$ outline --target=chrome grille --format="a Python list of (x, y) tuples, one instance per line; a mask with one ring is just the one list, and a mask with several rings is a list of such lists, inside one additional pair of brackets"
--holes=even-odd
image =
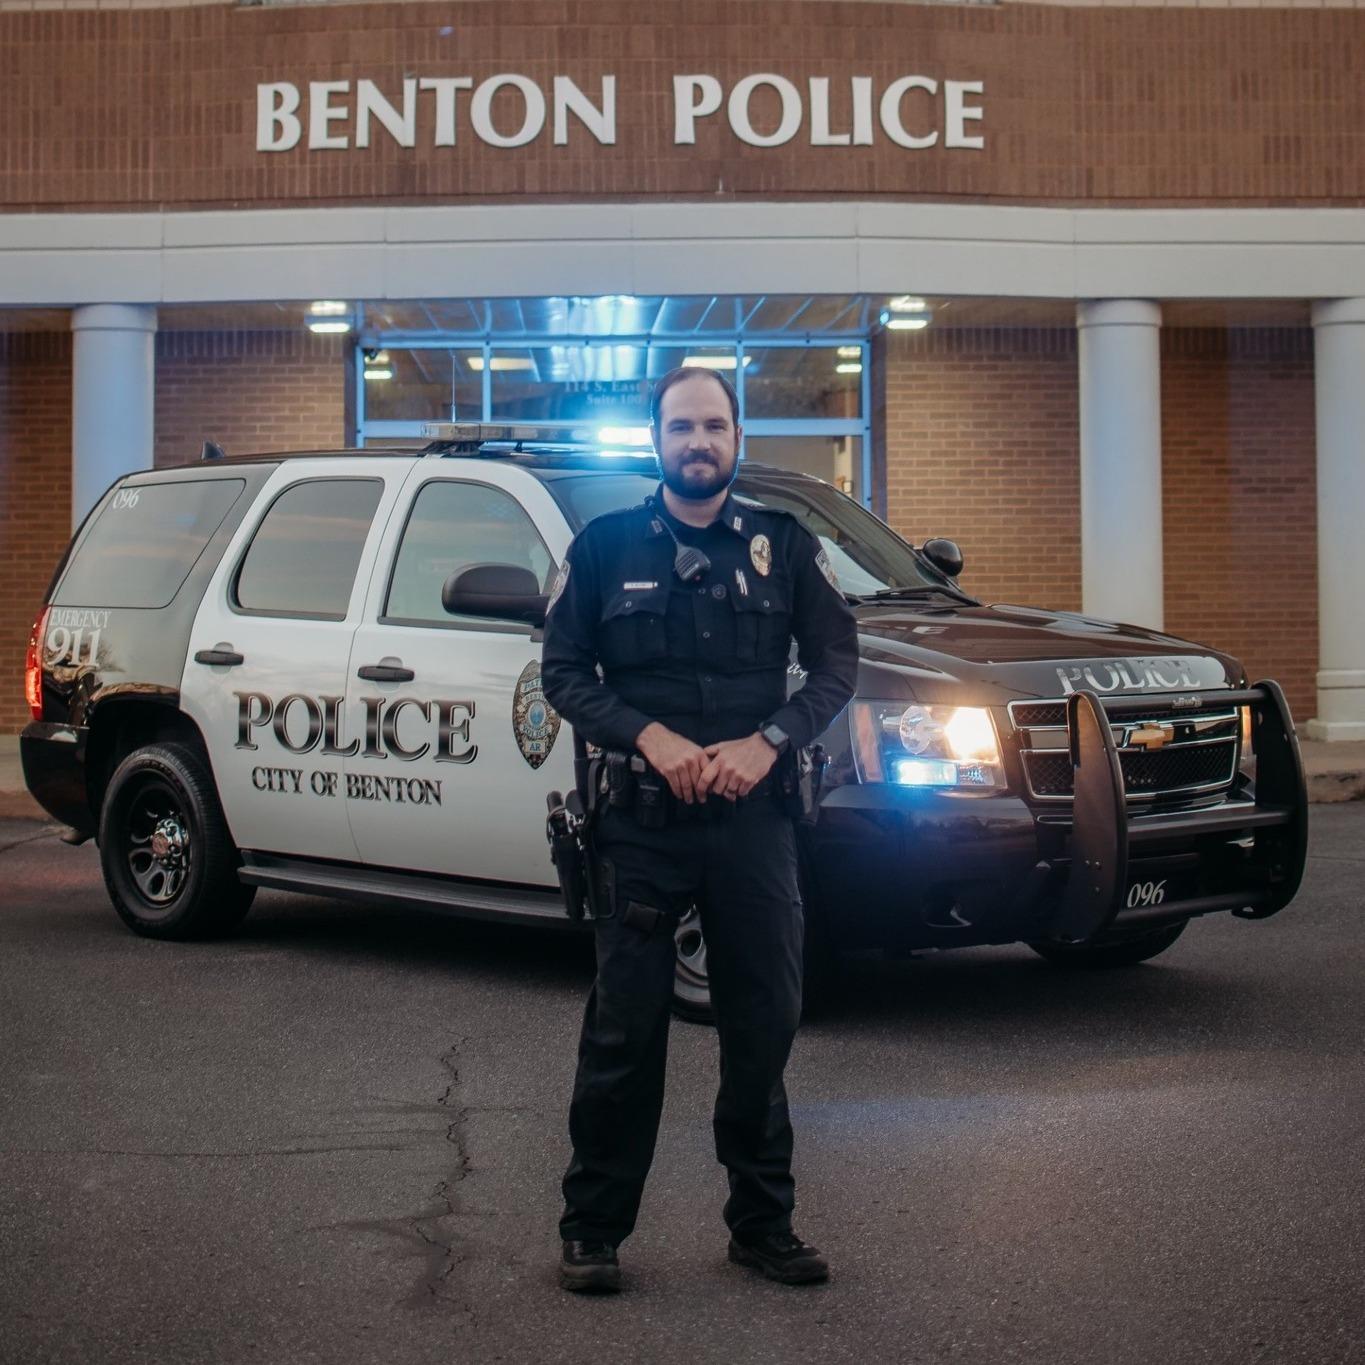
[(1066, 727), (1066, 702), (1047, 702), (1035, 703), (1015, 702), (1010, 705), (1011, 719), (1016, 729), (1036, 727)]
[[(1166, 796), (1211, 793), (1231, 785), (1240, 755), (1240, 717), (1236, 708), (1201, 714), (1174, 708), (1156, 698), (1140, 717), (1111, 721), (1110, 726), (1118, 750), (1126, 797), (1135, 802)], [(1066, 722), (1066, 701), (1010, 702), (1009, 713), (1018, 740), (1020, 759), (1031, 796), (1044, 801), (1070, 801), (1074, 789)], [(1160, 748), (1148, 748), (1133, 740), (1144, 728), (1156, 725), (1171, 727), (1172, 735)]]

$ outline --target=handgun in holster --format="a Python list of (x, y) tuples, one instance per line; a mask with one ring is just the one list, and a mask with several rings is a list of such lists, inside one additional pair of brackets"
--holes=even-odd
[(566, 910), (571, 920), (580, 921), (587, 914), (596, 919), (611, 914), (611, 875), (609, 865), (597, 855), (593, 846), (593, 833), (600, 805), (604, 799), (601, 792), (603, 760), (601, 756), (589, 757), (584, 740), (575, 732), (574, 744), (576, 788), (565, 797), (558, 790), (548, 793), (546, 833)]

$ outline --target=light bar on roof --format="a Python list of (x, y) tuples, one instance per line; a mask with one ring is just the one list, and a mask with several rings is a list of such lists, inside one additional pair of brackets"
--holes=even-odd
[(605, 426), (598, 429), (597, 435), (599, 440), (608, 445), (617, 445), (642, 447), (651, 445), (650, 427), (646, 426)]

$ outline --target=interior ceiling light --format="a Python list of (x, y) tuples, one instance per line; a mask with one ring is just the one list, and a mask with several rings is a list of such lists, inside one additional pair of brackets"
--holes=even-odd
[(366, 368), (364, 372), (364, 377), (366, 381), (392, 380), (393, 376), (393, 371), (390, 367), (380, 367)]
[[(492, 372), (529, 371), (535, 368), (534, 358), (527, 356), (492, 356), (489, 362), (489, 368)], [(468, 366), (472, 371), (481, 372), (484, 368), (484, 358), (479, 355), (472, 355), (467, 357)]]
[(331, 300), (315, 301), (310, 305), (309, 312), (312, 317), (335, 317), (348, 315), (350, 308), (346, 302)]
[(862, 372), (863, 367), (860, 362), (843, 362), (836, 365), (836, 373), (847, 374), (857, 374)]
[(921, 297), (906, 295), (891, 299), (887, 306), (893, 313), (904, 312), (912, 312), (916, 313), (929, 311), (926, 301)]
[[(690, 355), (683, 358), (682, 367), (696, 367), (717, 370), (732, 370), (736, 368), (736, 357), (732, 355)], [(751, 362), (752, 357), (745, 355), (743, 363), (746, 368)]]
[(307, 324), (310, 331), (317, 334), (341, 334), (350, 333), (352, 325), (350, 321), (345, 319), (324, 319), (311, 319)]
[(837, 352), (838, 356), (846, 358), (861, 358), (861, 347), (856, 345), (845, 345), (838, 347)]

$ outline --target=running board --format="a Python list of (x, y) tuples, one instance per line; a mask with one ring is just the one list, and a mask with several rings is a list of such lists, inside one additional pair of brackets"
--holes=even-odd
[(355, 866), (243, 850), (243, 864), (238, 875), (244, 884), (394, 907), (424, 909), (489, 921), (545, 924), (566, 928), (576, 927), (565, 914), (563, 901), (558, 891), (483, 883), (472, 883), (397, 870)]

